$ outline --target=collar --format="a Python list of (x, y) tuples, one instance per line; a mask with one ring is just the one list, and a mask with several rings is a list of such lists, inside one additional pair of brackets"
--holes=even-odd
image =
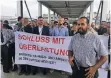
[(43, 26), (39, 26), (39, 28), (43, 28)]

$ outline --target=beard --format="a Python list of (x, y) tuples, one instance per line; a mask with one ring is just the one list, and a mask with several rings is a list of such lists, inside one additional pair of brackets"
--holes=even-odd
[(79, 28), (78, 31), (79, 34), (80, 32), (80, 35), (85, 35), (87, 33), (87, 29), (85, 30), (81, 28)]

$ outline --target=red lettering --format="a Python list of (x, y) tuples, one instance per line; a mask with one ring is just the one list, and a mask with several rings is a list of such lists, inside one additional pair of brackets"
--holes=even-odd
[(27, 45), (25, 44), (23, 44), (24, 49), (27, 50)]
[(62, 44), (64, 44), (64, 42), (65, 38), (61, 38), (62, 40)]
[(40, 42), (40, 37), (36, 36), (36, 42)]
[(59, 42), (58, 38), (53, 37), (52, 39), (52, 43), (56, 44), (60, 43)]
[(19, 46), (20, 49), (23, 49), (22, 43), (20, 43)]
[(59, 53), (59, 49), (57, 50), (55, 50), (54, 52), (57, 56)]
[(21, 35), (19, 33), (18, 38), (19, 39), (21, 40)]
[(68, 51), (67, 49), (66, 54), (68, 57)]
[(28, 50), (32, 50), (32, 45), (28, 44)]
[(48, 37), (46, 37), (46, 43), (49, 43), (50, 42), (50, 38)]
[(32, 37), (31, 36), (27, 36), (27, 40), (31, 41)]
[(45, 42), (45, 37), (41, 37), (41, 42)]
[(33, 45), (32, 48), (34, 50), (36, 50), (36, 45)]
[(31, 41), (34, 41), (34, 36), (31, 36)]
[(61, 49), (60, 50), (59, 52), (61, 56), (62, 54), (64, 57), (65, 53), (65, 50)]

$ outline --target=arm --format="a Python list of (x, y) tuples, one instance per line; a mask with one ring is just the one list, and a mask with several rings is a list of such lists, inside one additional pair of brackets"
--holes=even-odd
[(100, 58), (94, 66), (96, 69), (100, 68), (106, 61), (108, 58), (108, 53), (106, 49), (104, 44), (103, 43), (100, 39), (97, 39), (96, 42), (96, 49), (95, 49), (97, 53), (97, 54)]
[(68, 53), (69, 62), (72, 67), (73, 64), (73, 52), (69, 50)]
[(73, 52), (70, 50), (68, 50), (68, 57), (69, 59), (73, 57)]
[(73, 36), (72, 38), (68, 48), (68, 56), (70, 65), (74, 64), (73, 63), (73, 50), (72, 46), (73, 42)]
[(101, 56), (97, 63), (95, 63), (97, 64), (93, 66), (97, 69), (98, 69), (105, 63), (108, 58), (107, 54), (106, 56)]

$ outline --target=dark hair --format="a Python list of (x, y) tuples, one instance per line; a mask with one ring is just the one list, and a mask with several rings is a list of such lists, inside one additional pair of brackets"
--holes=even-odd
[(19, 21), (24, 17), (19, 16), (18, 18), (18, 22)]
[(67, 22), (64, 22), (63, 25), (65, 25), (65, 23), (67, 23), (68, 26), (68, 23)]
[(42, 16), (39, 16), (38, 19), (43, 18)]
[(77, 25), (77, 21), (75, 21), (74, 20), (73, 25)]
[(9, 24), (8, 20), (6, 20), (5, 19), (4, 24)]
[(58, 21), (54, 21), (54, 24), (58, 23)]
[(106, 22), (109, 23), (110, 25), (110, 22)]
[(87, 24), (89, 24), (89, 19), (86, 17), (82, 17), (79, 19), (86, 19), (87, 20)]
[(55, 20), (50, 20), (53, 21)]
[(63, 18), (66, 19), (68, 20), (68, 18)]

